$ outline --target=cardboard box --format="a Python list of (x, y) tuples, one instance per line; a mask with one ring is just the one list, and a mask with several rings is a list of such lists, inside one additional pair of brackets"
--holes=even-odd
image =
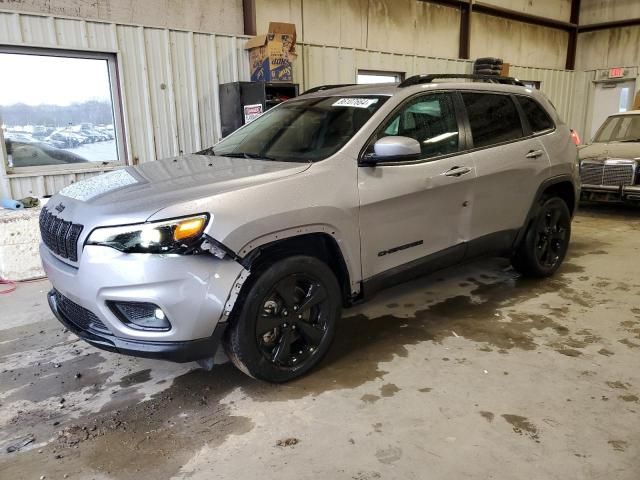
[(257, 36), (247, 41), (245, 48), (249, 53), (251, 81), (261, 81), (265, 82), (278, 81), (290, 82), (293, 80), (292, 65), (297, 56), (295, 51), (296, 37), (295, 25), (290, 23), (270, 22), (268, 34)]
[(633, 110), (640, 110), (640, 91), (636, 94), (633, 107)]
[(501, 68), (501, 72), (500, 75), (503, 76), (507, 77), (509, 76), (510, 68), (510, 64), (508, 63), (503, 63)]

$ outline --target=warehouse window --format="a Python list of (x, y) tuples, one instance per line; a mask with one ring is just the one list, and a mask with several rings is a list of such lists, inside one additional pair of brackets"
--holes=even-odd
[(0, 56), (0, 121), (7, 154), (6, 163), (9, 171), (29, 167), (38, 169), (91, 167), (124, 160), (119, 98), (116, 86), (116, 63), (114, 54), (101, 54), (17, 48), (1, 48)]
[(360, 84), (391, 83), (398, 83), (404, 80), (404, 73), (397, 72), (375, 71), (363, 70), (359, 70), (357, 76), (357, 83)]

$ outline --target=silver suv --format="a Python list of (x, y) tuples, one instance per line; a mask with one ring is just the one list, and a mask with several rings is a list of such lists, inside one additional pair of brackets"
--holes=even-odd
[(183, 361), (211, 359), (221, 340), (234, 365), (253, 377), (281, 383), (301, 375), (318, 363), (329, 349), (342, 309), (369, 297), (379, 289), (472, 258), (489, 255), (509, 256), (518, 272), (539, 277), (552, 275), (563, 261), (569, 243), (571, 220), (579, 194), (577, 152), (569, 130), (545, 96), (508, 78), (468, 76), (455, 80), (446, 76), (414, 76), (399, 84), (320, 88), (279, 105), (209, 149), (198, 153), (121, 169), (68, 186), (49, 201), (40, 218), (42, 263), (54, 288), (48, 296), (52, 311), (69, 329), (96, 347), (133, 355)]

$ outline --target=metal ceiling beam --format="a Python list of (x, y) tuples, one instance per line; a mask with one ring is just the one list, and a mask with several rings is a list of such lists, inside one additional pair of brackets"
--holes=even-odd
[(245, 35), (251, 35), (255, 36), (257, 34), (256, 21), (256, 11), (255, 0), (243, 0), (243, 10), (244, 32)]
[(492, 5), (486, 3), (467, 0), (419, 0), (427, 3), (431, 3), (445, 6), (458, 8), (462, 11), (471, 9), (475, 12), (497, 17), (545, 27), (569, 31), (577, 27), (576, 23), (562, 21), (525, 13)]
[(582, 33), (615, 28), (621, 28), (640, 25), (640, 18), (632, 18), (630, 19), (620, 20), (587, 25), (583, 25), (578, 27), (578, 32)]
[(575, 68), (578, 34), (580, 10), (581, 0), (572, 0), (571, 6), (570, 21), (571, 23), (576, 25), (576, 27), (569, 31), (569, 37), (567, 47), (567, 51), (565, 68), (568, 70), (572, 70)]
[(465, 7), (461, 7), (460, 10), (461, 14), (460, 17), (459, 40), (459, 53), (458, 57), (462, 59), (470, 59), (470, 44), (471, 30), (472, 4), (470, 3)]

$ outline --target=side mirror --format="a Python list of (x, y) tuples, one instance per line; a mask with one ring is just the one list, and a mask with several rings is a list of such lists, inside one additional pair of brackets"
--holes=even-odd
[(421, 148), (419, 142), (413, 138), (401, 136), (389, 136), (379, 139), (374, 145), (374, 153), (366, 156), (363, 160), (363, 164), (372, 166), (378, 163), (386, 162), (414, 160), (419, 159), (421, 152)]

